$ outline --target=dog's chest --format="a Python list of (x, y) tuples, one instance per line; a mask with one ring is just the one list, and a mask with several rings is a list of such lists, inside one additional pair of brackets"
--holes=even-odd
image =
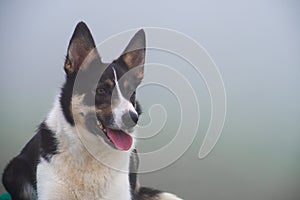
[(38, 195), (39, 199), (48, 199), (50, 195), (56, 194), (58, 199), (60, 198), (77, 199), (83, 200), (86, 199), (95, 199), (100, 200), (104, 199), (125, 200), (130, 200), (130, 189), (128, 177), (128, 174), (116, 171), (103, 165), (97, 161), (92, 159), (88, 160), (85, 160), (85, 164), (80, 167), (76, 166), (70, 159), (70, 157), (66, 157), (62, 155), (57, 155), (49, 162), (43, 161), (38, 165), (37, 174), (37, 179)]

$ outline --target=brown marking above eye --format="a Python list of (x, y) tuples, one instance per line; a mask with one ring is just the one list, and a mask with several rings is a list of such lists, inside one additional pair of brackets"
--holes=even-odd
[(111, 79), (107, 79), (103, 82), (112, 87), (114, 86), (114, 85), (113, 81)]

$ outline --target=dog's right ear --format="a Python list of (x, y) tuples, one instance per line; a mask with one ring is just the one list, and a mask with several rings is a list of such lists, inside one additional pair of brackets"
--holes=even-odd
[(69, 43), (67, 54), (65, 62), (64, 68), (67, 74), (71, 74), (78, 71), (84, 60), (90, 52), (94, 49), (95, 49), (95, 43), (92, 36), (90, 31), (87, 26), (84, 22), (79, 22), (76, 27)]
[(128, 69), (128, 70), (132, 70), (132, 72), (136, 78), (141, 80), (144, 76), (144, 66), (145, 60), (146, 42), (145, 33), (143, 29), (141, 29), (132, 38), (122, 54), (119, 58), (119, 60), (122, 60), (126, 65)]

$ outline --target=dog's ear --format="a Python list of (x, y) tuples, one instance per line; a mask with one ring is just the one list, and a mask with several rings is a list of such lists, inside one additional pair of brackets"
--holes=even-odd
[(79, 70), (80, 67), (84, 60), (91, 51), (95, 49), (95, 44), (92, 36), (90, 31), (87, 26), (84, 22), (79, 22), (76, 27), (69, 43), (67, 54), (64, 67), (67, 74), (70, 74)]
[(143, 29), (141, 29), (135, 34), (125, 49), (123, 53), (120, 57), (119, 60), (121, 60), (125, 63), (129, 70), (130, 70), (134, 73), (137, 78), (142, 79), (144, 75), (145, 52), (146, 48), (144, 47), (146, 46), (145, 33)]

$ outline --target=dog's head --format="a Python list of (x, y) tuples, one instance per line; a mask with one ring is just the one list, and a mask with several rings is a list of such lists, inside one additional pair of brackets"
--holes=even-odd
[(145, 34), (143, 30), (138, 31), (133, 37), (124, 51), (122, 55), (111, 63), (103, 63), (97, 50), (92, 36), (86, 25), (81, 21), (76, 27), (69, 44), (64, 68), (66, 72), (66, 82), (62, 89), (61, 100), (62, 109), (67, 120), (73, 126), (78, 125), (82, 126), (92, 134), (101, 137), (103, 141), (112, 147), (119, 150), (129, 150), (133, 144), (132, 133), (140, 114), (140, 108), (136, 98), (135, 92), (144, 75), (145, 49)]

